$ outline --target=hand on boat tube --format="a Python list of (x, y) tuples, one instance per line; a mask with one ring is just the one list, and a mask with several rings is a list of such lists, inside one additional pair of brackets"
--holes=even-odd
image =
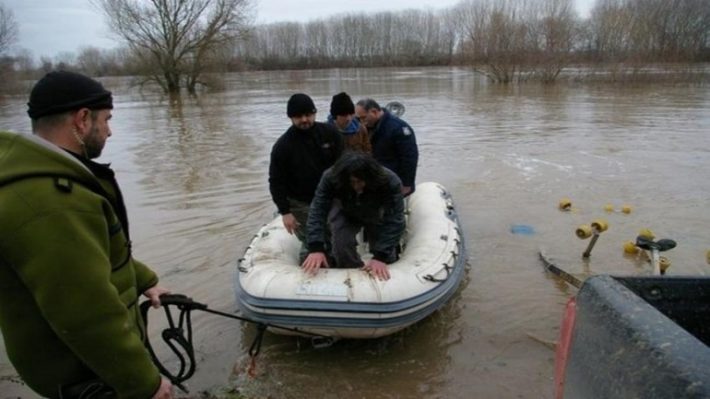
[(313, 252), (308, 254), (302, 265), (302, 267), (307, 274), (316, 275), (318, 271), (321, 267), (329, 268), (326, 255), (322, 252)]
[(381, 281), (385, 281), (390, 279), (390, 274), (386, 263), (380, 261), (375, 259), (370, 259), (367, 263), (363, 268), (364, 271), (368, 272), (368, 274), (373, 275)]
[(289, 234), (294, 234), (297, 229), (300, 225), (293, 214), (292, 213), (289, 213), (282, 215), (282, 219), (284, 226)]

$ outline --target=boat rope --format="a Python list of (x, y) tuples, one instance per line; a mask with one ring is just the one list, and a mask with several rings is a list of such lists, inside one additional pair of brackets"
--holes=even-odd
[[(151, 345), (147, 335), (148, 317), (148, 311), (151, 306), (151, 301), (147, 300), (140, 304), (140, 310), (146, 330), (145, 346), (149, 352), (154, 363), (161, 373), (185, 393), (190, 393), (182, 383), (192, 377), (196, 368), (193, 341), (191, 311), (198, 310), (208, 313), (257, 325), (257, 333), (250, 347), (248, 352), (251, 359), (248, 373), (251, 377), (255, 377), (256, 358), (260, 352), (264, 334), (267, 328), (281, 329), (303, 335), (309, 335), (317, 348), (331, 345), (335, 339), (294, 328), (286, 327), (260, 322), (232, 314), (210, 309), (206, 304), (200, 303), (187, 296), (179, 294), (166, 294), (160, 296), (161, 305), (165, 312), (168, 325), (161, 333), (163, 340), (179, 360), (180, 367), (176, 374), (172, 373), (161, 363)], [(176, 322), (171, 311), (172, 306), (178, 307), (179, 315)]]
[(423, 279), (432, 282), (443, 282), (447, 280), (449, 278), (451, 270), (454, 268), (446, 263), (442, 263), (443, 269), (441, 269), (446, 271), (446, 275), (443, 279), (439, 279), (430, 274), (423, 276)]
[[(431, 282), (442, 282), (446, 281), (449, 277), (455, 265), (458, 254), (455, 250), (450, 251), (452, 263), (451, 267), (448, 262), (442, 263), (443, 269), (441, 269), (437, 272), (433, 274), (428, 274), (422, 277), (423, 279)], [(442, 270), (446, 270), (446, 275), (443, 279), (439, 279), (434, 276), (437, 274)], [(455, 242), (458, 248), (460, 242), (458, 238), (454, 238), (454, 242)], [(440, 237), (444, 240), (448, 239), (447, 235)]]

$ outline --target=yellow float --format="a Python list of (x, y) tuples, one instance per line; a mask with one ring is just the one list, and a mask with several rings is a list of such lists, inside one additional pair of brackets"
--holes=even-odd
[(624, 250), (624, 253), (629, 254), (636, 254), (639, 252), (639, 248), (637, 247), (633, 241), (626, 241), (623, 246)]
[(606, 231), (608, 228), (608, 223), (606, 220), (602, 219), (597, 219), (593, 221), (592, 220), (591, 227), (599, 233)]
[(582, 239), (586, 239), (592, 236), (593, 232), (592, 227), (589, 225), (584, 224), (578, 227), (575, 232), (578, 238)]
[(644, 228), (639, 231), (639, 236), (645, 238), (649, 240), (653, 240), (655, 238), (655, 234), (649, 229), (648, 228)]
[(567, 211), (571, 210), (571, 208), (572, 204), (570, 199), (568, 198), (563, 198), (559, 201), (559, 205), (558, 205), (560, 210)]
[(671, 262), (668, 258), (664, 256), (660, 256), (659, 259), (659, 263), (660, 271), (661, 275), (664, 275), (667, 269), (671, 266)]

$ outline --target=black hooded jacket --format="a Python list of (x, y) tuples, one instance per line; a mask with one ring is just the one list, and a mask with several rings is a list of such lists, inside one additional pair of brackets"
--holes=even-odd
[(343, 152), (344, 144), (341, 134), (333, 127), (327, 124), (316, 122), (313, 127), (307, 130), (302, 130), (292, 126), (279, 138), (272, 148), (269, 172), (269, 187), (272, 198), (277, 207), (280, 214), (290, 213), (289, 198), (308, 203), (312, 200), (323, 172), (334, 164)]
[(366, 186), (365, 191), (359, 195), (352, 190), (338, 191), (332, 173), (332, 168), (325, 171), (321, 180), (310, 208), (307, 226), (307, 245), (310, 252), (322, 252), (325, 248), (325, 229), (328, 214), (335, 199), (340, 200), (343, 211), (347, 218), (363, 225), (371, 225), (375, 230), (375, 235), (369, 244), (370, 251), (375, 259), (385, 262), (392, 251), (399, 243), (406, 226), (404, 214), (404, 201), (401, 190), (402, 185), (398, 176), (387, 168), (383, 168), (387, 179), (387, 183), (380, 192), (369, 192)]

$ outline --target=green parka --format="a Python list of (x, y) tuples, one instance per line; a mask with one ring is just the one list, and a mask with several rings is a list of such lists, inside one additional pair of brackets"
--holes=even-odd
[(140, 294), (157, 283), (157, 276), (148, 267), (132, 258), (120, 192), (114, 182), (98, 179), (87, 167), (60, 148), (38, 137), (0, 132), (0, 326), (9, 358), (26, 384), (42, 396), (57, 397), (59, 387), (98, 378), (115, 389), (119, 398), (150, 398), (160, 385), (160, 376), (144, 346), (144, 329), (137, 304)]

